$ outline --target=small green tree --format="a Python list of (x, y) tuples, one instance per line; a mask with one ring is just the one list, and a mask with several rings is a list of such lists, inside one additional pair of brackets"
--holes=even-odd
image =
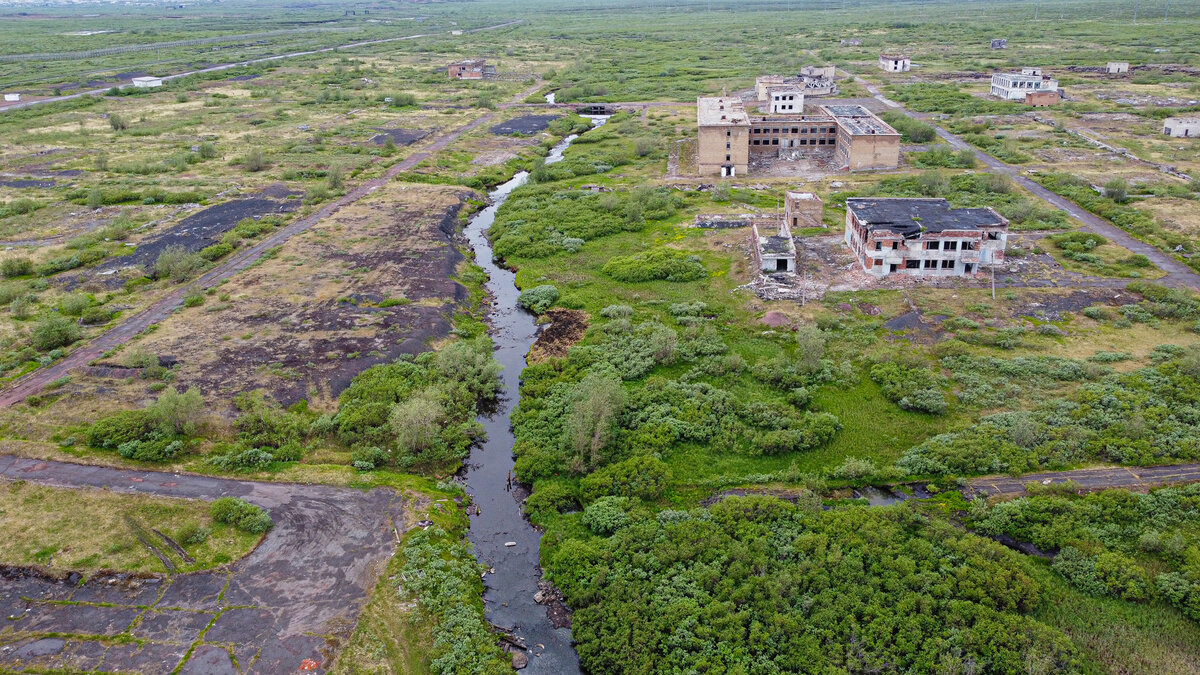
[(76, 323), (59, 316), (49, 316), (39, 322), (32, 332), (31, 339), (33, 345), (37, 350), (45, 352), (68, 346), (79, 340), (82, 336), (82, 330)]
[(1108, 181), (1104, 184), (1104, 195), (1118, 203), (1124, 203), (1128, 201), (1128, 194), (1129, 186), (1126, 180), (1122, 178), (1115, 178)]
[(112, 130), (117, 132), (125, 130), (128, 128), (128, 123), (122, 116), (116, 113), (111, 113), (108, 118), (109, 123)]

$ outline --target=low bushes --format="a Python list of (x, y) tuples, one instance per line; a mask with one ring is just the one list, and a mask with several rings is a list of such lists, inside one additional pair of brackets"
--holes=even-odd
[(273, 525), (271, 517), (263, 508), (240, 499), (229, 497), (223, 497), (213, 502), (210, 507), (210, 514), (214, 520), (220, 523), (231, 525), (243, 531), (254, 534), (261, 534), (270, 530)]
[(707, 276), (707, 271), (699, 257), (676, 249), (658, 247), (644, 253), (627, 256), (617, 256), (610, 259), (602, 268), (603, 273), (619, 281), (628, 282), (642, 282), (660, 280), (676, 282), (694, 281)]
[(198, 390), (193, 388), (181, 393), (169, 387), (157, 401), (143, 410), (127, 410), (114, 413), (101, 418), (90, 427), (87, 433), (87, 444), (94, 448), (114, 450), (123, 457), (140, 461), (162, 462), (173, 458), (183, 452), (186, 436), (195, 432), (195, 426), (203, 410), (204, 402)]
[(523, 290), (518, 297), (518, 305), (536, 314), (541, 314), (548, 310), (559, 298), (559, 291), (554, 285), (541, 285)]
[(884, 396), (903, 409), (931, 414), (941, 414), (945, 412), (948, 404), (941, 390), (941, 378), (927, 369), (915, 366), (903, 365), (896, 362), (885, 362), (874, 365), (870, 371), (871, 379), (881, 386)]

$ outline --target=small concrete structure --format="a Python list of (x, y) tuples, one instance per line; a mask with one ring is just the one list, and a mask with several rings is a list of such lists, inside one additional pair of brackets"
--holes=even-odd
[(451, 33), (452, 36), (461, 36), (463, 35), (463, 31), (461, 30), (452, 30)]
[(140, 77), (135, 77), (131, 79), (132, 85), (136, 88), (155, 88), (163, 86), (163, 82), (162, 78), (149, 76), (144, 76)]
[(21, 93), (4, 93), (4, 102), (19, 102), (21, 99)]
[(817, 195), (808, 192), (788, 191), (785, 194), (784, 221), (786, 225), (792, 228), (811, 227), (823, 227), (823, 202)]
[(1130, 66), (1129, 62), (1108, 62), (1106, 66), (1106, 72), (1110, 75), (1117, 75), (1128, 74)]
[(1032, 107), (1047, 107), (1052, 106), (1060, 102), (1061, 98), (1058, 90), (1030, 92), (1025, 94), (1024, 103)]
[(783, 221), (780, 225), (777, 235), (761, 235), (757, 224), (752, 226), (752, 233), (755, 252), (761, 271), (769, 273), (780, 272), (795, 272), (796, 266), (796, 247), (787, 223)]
[(1009, 222), (990, 207), (953, 209), (945, 199), (917, 198), (848, 198), (846, 204), (845, 240), (864, 272), (876, 277), (900, 274), (923, 277), (940, 276), (967, 276), (979, 273), (983, 266), (1003, 264)]
[(1020, 74), (1014, 73), (996, 73), (992, 75), (990, 94), (1004, 100), (1017, 101), (1025, 101), (1027, 94), (1041, 92), (1054, 92), (1057, 97), (1058, 84), (1056, 80), (1042, 75), (1040, 68), (1024, 68)]
[(844, 46), (862, 46), (862, 39), (850, 38), (852, 39), (841, 39), (840, 44)]
[(890, 72), (908, 72), (911, 68), (911, 60), (909, 56), (896, 53), (882, 53), (879, 57), (879, 66), (882, 70)]
[(1164, 119), (1163, 133), (1171, 137), (1179, 138), (1200, 137), (1200, 117), (1173, 117)]
[(996, 50), (1007, 49), (1007, 38), (997, 38), (991, 40), (991, 49)]

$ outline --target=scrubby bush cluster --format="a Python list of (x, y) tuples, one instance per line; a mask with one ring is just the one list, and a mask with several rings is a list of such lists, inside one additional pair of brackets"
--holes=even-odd
[(183, 451), (187, 437), (196, 432), (196, 426), (204, 410), (204, 401), (198, 390), (193, 388), (181, 393), (169, 387), (154, 403), (142, 410), (124, 410), (101, 418), (90, 427), (87, 433), (87, 444), (95, 448), (113, 450), (123, 457), (140, 461), (166, 461), (179, 455)]
[(415, 595), (419, 615), (433, 625), (433, 657), (428, 667), (435, 675), (456, 675), (464, 673), (483, 675), (509, 675), (513, 670), (500, 648), (484, 615), (481, 599), (483, 588), (480, 578), (484, 567), (475, 559), (467, 545), (437, 526), (410, 533), (401, 553), (404, 559), (402, 578), (397, 593)]
[(932, 414), (941, 414), (946, 411), (948, 404), (942, 391), (942, 378), (927, 368), (891, 361), (872, 365), (870, 376), (881, 388), (885, 397), (894, 402), (902, 409)]
[(220, 523), (231, 525), (243, 531), (255, 534), (260, 534), (269, 531), (273, 525), (270, 515), (262, 508), (238, 498), (224, 497), (213, 502), (210, 507), (210, 514), (214, 520)]
[(1200, 484), (1181, 488), (1162, 488), (1143, 495), (1121, 490), (1110, 490), (1081, 497), (1062, 495), (1031, 496), (989, 506), (981, 500), (973, 504), (970, 514), (970, 527), (988, 535), (1004, 535), (1032, 543), (1045, 551), (1057, 551), (1052, 567), (1080, 590), (1096, 595), (1109, 595), (1137, 602), (1163, 598), (1191, 618), (1200, 621), (1200, 543), (1194, 534), (1200, 522)]
[(602, 268), (603, 273), (619, 281), (626, 282), (641, 282), (661, 280), (676, 282), (692, 281), (706, 277), (707, 272), (700, 257), (680, 250), (663, 247), (658, 247), (644, 253), (627, 256), (617, 256), (610, 259)]
[(517, 301), (518, 305), (536, 314), (541, 314), (547, 311), (559, 298), (559, 291), (554, 285), (540, 285), (522, 291), (519, 295)]
[(454, 342), (437, 352), (425, 352), (413, 358), (404, 358), (392, 363), (373, 367), (359, 374), (340, 396), (338, 413), (327, 423), (331, 433), (354, 450), (354, 466), (366, 470), (391, 465), (403, 468), (440, 469), (459, 461), (466, 453), (470, 445), (482, 435), (482, 429), (475, 420), (477, 402), (495, 398), (498, 388), (499, 365), (492, 357), (492, 343), (487, 337)]
[[(963, 430), (937, 436), (907, 451), (896, 466), (910, 474), (947, 474), (1019, 473), (1039, 468), (1061, 468), (1089, 461), (1139, 465), (1200, 458), (1200, 364), (1200, 353), (1196, 349), (1163, 351), (1159, 364), (1127, 373), (1112, 374), (1084, 383), (1067, 396), (1042, 401), (1034, 410), (994, 414)], [(1083, 363), (1083, 368), (1100, 366)]]
[(1029, 617), (1040, 603), (1040, 590), (1016, 554), (995, 543), (902, 509), (813, 511), (772, 498), (729, 498), (708, 509), (643, 513), (619, 496), (596, 501), (579, 517), (592, 534), (576, 531), (553, 552), (546, 568), (575, 611), (572, 629), (584, 667), (590, 672), (967, 672), (1028, 672), (1032, 663), (1043, 673), (1073, 673), (1078, 665), (1073, 645), (1064, 634)]

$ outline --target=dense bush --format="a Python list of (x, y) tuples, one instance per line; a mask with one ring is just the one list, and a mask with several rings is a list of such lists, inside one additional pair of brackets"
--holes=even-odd
[(401, 577), (404, 581), (397, 591), (415, 594), (419, 616), (433, 627), (432, 659), (428, 667), (436, 675), (511, 675), (511, 663), (500, 649), (484, 614), (480, 598), (483, 592), (481, 577), (482, 567), (466, 544), (436, 526), (410, 533), (401, 552), (404, 562)]
[(597, 500), (584, 509), (583, 516), (583, 523), (596, 534), (609, 535), (626, 526), (631, 522), (627, 511), (630, 501), (628, 497), (614, 496), (606, 496)]
[(495, 398), (498, 387), (499, 364), (492, 359), (492, 343), (485, 337), (454, 342), (437, 352), (427, 352), (412, 358), (405, 357), (393, 363), (372, 367), (359, 374), (339, 397), (339, 409), (331, 424), (333, 432), (356, 452), (353, 461), (361, 469), (377, 468), (383, 460), (398, 466), (440, 470), (464, 457), (468, 448), (483, 432), (475, 419), (477, 402)]
[[(1018, 473), (1038, 468), (1059, 468), (1090, 461), (1145, 465), (1167, 461), (1200, 459), (1200, 366), (1195, 348), (1175, 355), (1165, 354), (1157, 365), (1132, 372), (1112, 374), (1084, 383), (1066, 397), (1043, 399), (1032, 412), (1010, 412), (987, 416), (968, 428), (952, 433), (939, 435), (907, 451), (896, 466), (911, 474), (980, 474), (993, 472)], [(1094, 363), (1082, 367), (1103, 368)]]
[(585, 502), (593, 501), (605, 496), (614, 496), (629, 497), (654, 501), (661, 496), (669, 481), (669, 470), (661, 460), (648, 456), (638, 456), (608, 466), (584, 477), (580, 484), (580, 495)]
[(518, 297), (518, 305), (536, 314), (541, 314), (548, 310), (559, 298), (559, 291), (554, 285), (540, 285), (522, 291)]
[(602, 269), (603, 273), (619, 281), (628, 282), (642, 282), (658, 280), (677, 282), (693, 281), (707, 276), (707, 272), (699, 256), (689, 254), (680, 250), (662, 247), (658, 247), (644, 253), (627, 256), (615, 256), (605, 263)]
[(888, 110), (880, 114), (880, 118), (902, 134), (901, 142), (921, 144), (928, 143), (936, 139), (936, 131), (932, 126), (909, 117), (900, 111)]
[(271, 516), (262, 508), (238, 498), (224, 497), (213, 502), (210, 506), (210, 514), (214, 520), (220, 523), (231, 525), (246, 532), (257, 534), (265, 533), (273, 527)]
[(169, 387), (155, 402), (143, 410), (124, 410), (102, 417), (88, 429), (87, 444), (95, 448), (115, 450), (123, 457), (143, 461), (164, 461), (175, 457), (184, 450), (184, 438), (195, 431), (195, 425), (203, 411), (204, 401), (198, 390), (193, 388), (181, 393)]
[(46, 352), (68, 346), (79, 340), (82, 336), (82, 331), (78, 324), (60, 316), (49, 316), (39, 321), (33, 330), (31, 336), (32, 345), (39, 351)]
[(184, 246), (173, 245), (165, 248), (158, 256), (154, 265), (153, 274), (155, 278), (162, 279), (168, 278), (178, 283), (187, 280), (204, 267), (206, 260), (200, 254), (189, 252)]
[(1200, 546), (1192, 534), (1200, 523), (1200, 484), (1179, 488), (1162, 488), (1143, 495), (1114, 489), (1079, 497), (1065, 494), (1032, 496), (990, 505), (979, 499), (970, 508), (970, 527), (989, 535), (1005, 535), (1033, 544), (1046, 551), (1057, 551), (1052, 568), (1081, 590), (1094, 595), (1109, 595), (1136, 602), (1162, 597), (1192, 618), (1200, 621), (1200, 569), (1194, 562), (1200, 559)]
[[(561, 543), (547, 562), (550, 578), (562, 589), (574, 612), (572, 630), (583, 665), (588, 672), (929, 672), (972, 668), (980, 672), (1026, 672), (1032, 662), (1044, 673), (1074, 672), (1078, 666), (1071, 641), (1059, 631), (1029, 617), (1040, 603), (1040, 588), (1024, 571), (1017, 555), (997, 544), (902, 509), (844, 509), (815, 513), (773, 498), (734, 498), (705, 510), (660, 512), (654, 517), (625, 513), (631, 521), (605, 538), (577, 534)], [(591, 519), (603, 529), (616, 519)]]
[(932, 414), (941, 414), (945, 412), (948, 404), (941, 390), (941, 378), (926, 368), (890, 361), (874, 365), (870, 371), (871, 378), (881, 386), (884, 396), (903, 409)]
[(22, 276), (32, 274), (34, 269), (33, 263), (29, 258), (18, 257), (16, 258), (7, 258), (0, 263), (0, 274), (7, 278)]

